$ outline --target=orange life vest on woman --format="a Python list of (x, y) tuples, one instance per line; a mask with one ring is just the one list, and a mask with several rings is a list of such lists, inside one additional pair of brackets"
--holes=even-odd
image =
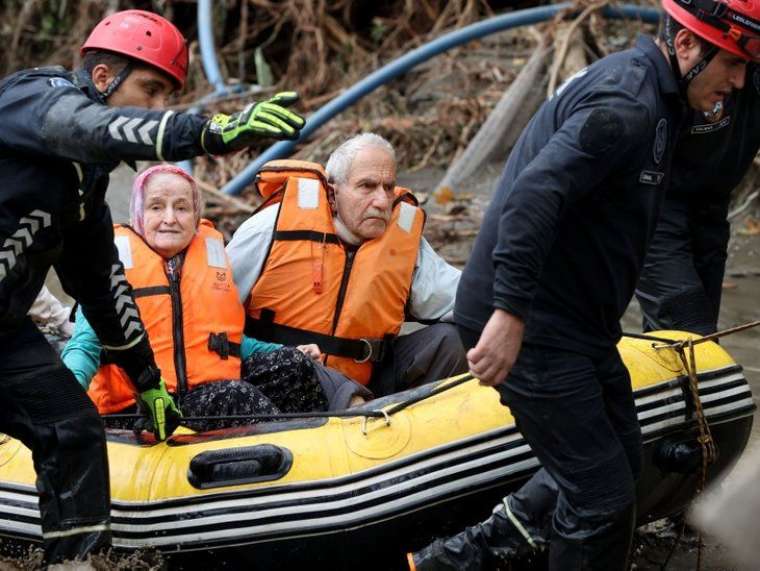
[[(128, 226), (115, 225), (115, 241), (130, 283), (157, 362), (169, 392), (181, 395), (199, 385), (221, 379), (236, 379), (240, 377), (239, 349), (245, 317), (224, 248), (223, 237), (208, 220), (202, 220), (197, 233), (186, 250), (184, 259), (177, 274), (169, 275), (166, 260), (147, 245), (143, 239)], [(122, 410), (135, 402), (132, 386), (122, 369), (112, 364), (103, 364), (90, 385), (88, 393), (102, 415)]]
[(280, 206), (270, 250), (259, 278), (252, 288), (247, 304), (246, 335), (290, 345), (317, 343), (327, 356), (325, 363), (363, 384), (369, 383), (374, 362), (382, 360), (391, 340), (397, 335), (403, 323), (424, 224), (424, 213), (408, 189), (396, 188), (391, 220), (384, 234), (355, 248), (343, 244), (336, 235), (324, 171), (320, 165), (300, 161), (284, 160), (267, 163), (259, 174), (257, 184), (259, 191), (266, 200), (262, 208), (278, 202)]

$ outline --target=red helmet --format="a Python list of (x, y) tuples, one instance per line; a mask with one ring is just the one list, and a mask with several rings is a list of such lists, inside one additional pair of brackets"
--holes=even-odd
[(188, 49), (184, 36), (172, 23), (157, 14), (140, 10), (127, 10), (112, 14), (97, 24), (81, 48), (81, 55), (90, 50), (105, 50), (129, 57), (157, 68), (170, 76), (182, 87), (186, 79), (188, 63)]
[(663, 9), (674, 19), (686, 28), (716, 47), (723, 49), (747, 60), (760, 61), (760, 0), (662, 0)]

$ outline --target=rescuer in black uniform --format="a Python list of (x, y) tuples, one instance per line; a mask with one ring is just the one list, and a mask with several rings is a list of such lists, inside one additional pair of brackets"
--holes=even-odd
[(207, 153), (217, 154), (242, 149), (258, 137), (295, 138), (304, 120), (282, 106), (296, 101), (295, 93), (283, 93), (232, 116), (218, 115), (211, 120), (195, 115), (160, 110), (170, 93), (184, 85), (189, 57), (184, 37), (169, 21), (149, 12), (131, 10), (110, 15), (97, 26), (83, 46), (83, 69), (71, 73), (59, 67), (29, 69), (12, 74), (0, 81), (0, 261), (0, 430), (21, 440), (32, 451), (37, 478), (45, 556), (48, 563), (83, 557), (110, 544), (110, 498), (105, 437), (102, 423), (92, 402), (26, 314), (53, 266), (66, 292), (77, 299), (112, 361), (123, 368), (132, 380), (149, 427), (160, 440), (176, 428), (179, 412), (165, 388), (115, 248), (110, 213), (104, 201), (109, 172), (122, 160), (180, 160)]
[[(484, 384), (496, 387), (543, 467), (523, 488), (496, 506), (491, 517), (453, 537), (437, 541), (408, 558), (416, 570), (443, 569), (469, 570), (493, 568), (495, 561), (548, 545), (550, 569), (626, 570), (635, 517), (635, 482), (639, 474), (641, 437), (629, 377), (615, 346), (621, 335), (619, 321), (634, 292), (667, 186), (674, 142), (687, 103), (698, 111), (712, 111), (721, 93), (742, 88), (747, 60), (756, 59), (756, 33), (747, 22), (743, 0), (734, 0), (708, 17), (692, 0), (662, 0), (667, 13), (661, 45), (641, 37), (633, 49), (601, 59), (569, 80), (537, 113), (511, 153), (460, 283), (454, 317), (467, 347), (471, 372)], [(701, 18), (672, 24), (693, 9)]]
[(704, 335), (715, 332), (717, 327), (730, 231), (730, 224), (727, 218), (731, 194), (751, 166), (760, 146), (760, 69), (751, 63), (747, 68), (744, 87), (729, 94), (709, 113), (692, 110), (679, 136), (674, 153), (671, 179), (655, 234), (650, 245), (636, 292), (644, 317), (644, 330), (673, 329), (692, 331)]

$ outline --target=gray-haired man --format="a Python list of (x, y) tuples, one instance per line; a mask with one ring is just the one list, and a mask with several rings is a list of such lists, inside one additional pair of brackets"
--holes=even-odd
[[(349, 139), (333, 152), (324, 171), (318, 164), (282, 160), (265, 166), (260, 174), (259, 188), (267, 198), (263, 208), (239, 228), (227, 249), (237, 285), (248, 314), (247, 335), (288, 344), (316, 343), (325, 355), (323, 363), (374, 389), (376, 394), (385, 394), (466, 371), (463, 348), (453, 325), (438, 321), (451, 314), (460, 273), (437, 255), (422, 236), (424, 214), (409, 191), (396, 186), (396, 158), (392, 146), (379, 135), (364, 133)], [(408, 335), (397, 336), (406, 318), (422, 322), (438, 322)]]

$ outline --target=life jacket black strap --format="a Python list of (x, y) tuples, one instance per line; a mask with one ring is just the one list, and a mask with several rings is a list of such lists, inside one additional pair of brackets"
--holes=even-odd
[(210, 333), (208, 341), (208, 349), (217, 353), (220, 355), (221, 359), (226, 360), (231, 356), (239, 358), (241, 357), (240, 344), (230, 341), (226, 332), (219, 333)]
[(365, 362), (376, 363), (382, 361), (391, 349), (391, 344), (395, 336), (389, 335), (379, 339), (370, 339), (366, 338), (352, 339), (323, 334), (278, 324), (273, 322), (274, 311), (264, 309), (260, 319), (246, 318), (245, 334), (260, 340), (294, 346), (313, 343), (318, 345), (321, 351), (329, 355), (351, 358), (360, 363)]
[(325, 233), (307, 230), (277, 230), (274, 234), (274, 240), (279, 241), (311, 241), (319, 243), (340, 244), (340, 240), (337, 235), (330, 233)]
[(133, 295), (135, 299), (145, 297), (160, 295), (170, 295), (171, 291), (169, 286), (159, 285), (161, 286), (150, 286), (138, 288), (133, 288)]

